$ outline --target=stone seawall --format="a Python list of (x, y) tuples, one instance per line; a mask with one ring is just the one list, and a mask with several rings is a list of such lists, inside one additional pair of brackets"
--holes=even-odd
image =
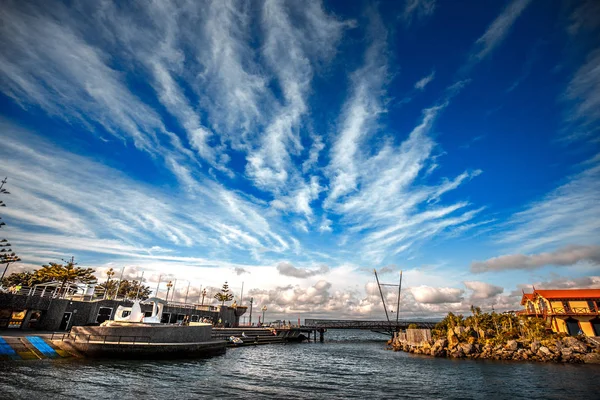
[(600, 364), (600, 353), (597, 347), (573, 337), (560, 337), (539, 341), (509, 340), (504, 343), (478, 343), (476, 339), (472, 337), (465, 342), (458, 339), (462, 332), (448, 331), (448, 336), (435, 340), (431, 339), (431, 333), (427, 334), (418, 331), (429, 331), (408, 329), (406, 333), (397, 333), (389, 343), (394, 351), (401, 351), (438, 357), (505, 360), (523, 360), (543, 362), (584, 363)]

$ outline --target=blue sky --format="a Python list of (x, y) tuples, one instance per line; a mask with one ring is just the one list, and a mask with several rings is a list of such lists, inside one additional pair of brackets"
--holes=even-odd
[(471, 304), (498, 309), (517, 309), (521, 289), (532, 287), (600, 287), (600, 94), (600, 5), (596, 2), (511, 1), (500, 2), (411, 0), (392, 2), (295, 2), (291, 1), (215, 2), (4, 2), (0, 10), (0, 121), (2, 136), (0, 174), (9, 178), (10, 197), (2, 215), (8, 224), (4, 232), (24, 261), (13, 270), (28, 269), (75, 254), (81, 265), (97, 268), (100, 277), (111, 267), (131, 278), (142, 276), (153, 289), (159, 280), (178, 279), (177, 296), (196, 296), (203, 286), (215, 291), (226, 279), (238, 295), (253, 296), (258, 306), (267, 305), (273, 317), (320, 316), (379, 318), (383, 315), (371, 269), (378, 268), (385, 280), (397, 280), (399, 271), (404, 270), (403, 316), (420, 316), (467, 310)]

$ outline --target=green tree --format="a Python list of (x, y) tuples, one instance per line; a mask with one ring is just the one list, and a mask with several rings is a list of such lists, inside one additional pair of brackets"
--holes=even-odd
[[(150, 297), (152, 291), (149, 286), (144, 285), (137, 281), (122, 280), (119, 285), (119, 280), (107, 280), (107, 282), (98, 285), (97, 288), (105, 290), (106, 296), (108, 298), (120, 297), (124, 298), (135, 299), (136, 297), (141, 300), (145, 300)], [(118, 294), (116, 293), (118, 286)]]
[(49, 263), (49, 265), (43, 265), (39, 272), (39, 273), (49, 277), (56, 281), (60, 282), (61, 286), (58, 292), (64, 294), (65, 287), (68, 284), (80, 282), (81, 283), (95, 283), (97, 279), (94, 274), (94, 270), (91, 268), (85, 268), (77, 267), (73, 257), (71, 260), (67, 261), (65, 265), (57, 263)]
[(2, 285), (6, 287), (15, 286), (25, 286), (30, 287), (47, 281), (44, 277), (37, 273), (37, 271), (30, 272), (26, 271), (28, 272), (13, 273), (6, 277), (1, 281)]
[(223, 284), (221, 291), (219, 293), (215, 294), (214, 298), (221, 302), (223, 307), (225, 301), (231, 301), (233, 298), (233, 294), (230, 293), (229, 287), (227, 281)]

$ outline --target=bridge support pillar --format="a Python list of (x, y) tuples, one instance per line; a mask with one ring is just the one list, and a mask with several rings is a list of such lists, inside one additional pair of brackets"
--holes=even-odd
[(324, 341), (324, 330), (322, 327), (319, 331), (319, 340), (322, 344)]

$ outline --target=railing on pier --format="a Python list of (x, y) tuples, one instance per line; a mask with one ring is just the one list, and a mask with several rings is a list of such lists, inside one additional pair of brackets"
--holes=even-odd
[[(115, 343), (119, 344), (123, 343), (132, 344), (148, 344), (152, 341), (150, 336), (115, 335), (104, 335), (82, 334), (73, 334), (69, 333), (52, 333), (50, 340), (58, 340), (62, 341), (67, 340), (77, 341), (89, 343), (90, 342)], [(130, 340), (123, 340), (128, 339)]]
[(309, 327), (329, 329), (357, 329), (392, 332), (401, 329), (407, 329), (409, 325), (415, 325), (419, 328), (432, 328), (440, 321), (406, 321), (402, 320), (397, 322), (395, 321), (379, 321), (357, 320), (339, 320), (317, 319), (305, 319), (305, 325)]

